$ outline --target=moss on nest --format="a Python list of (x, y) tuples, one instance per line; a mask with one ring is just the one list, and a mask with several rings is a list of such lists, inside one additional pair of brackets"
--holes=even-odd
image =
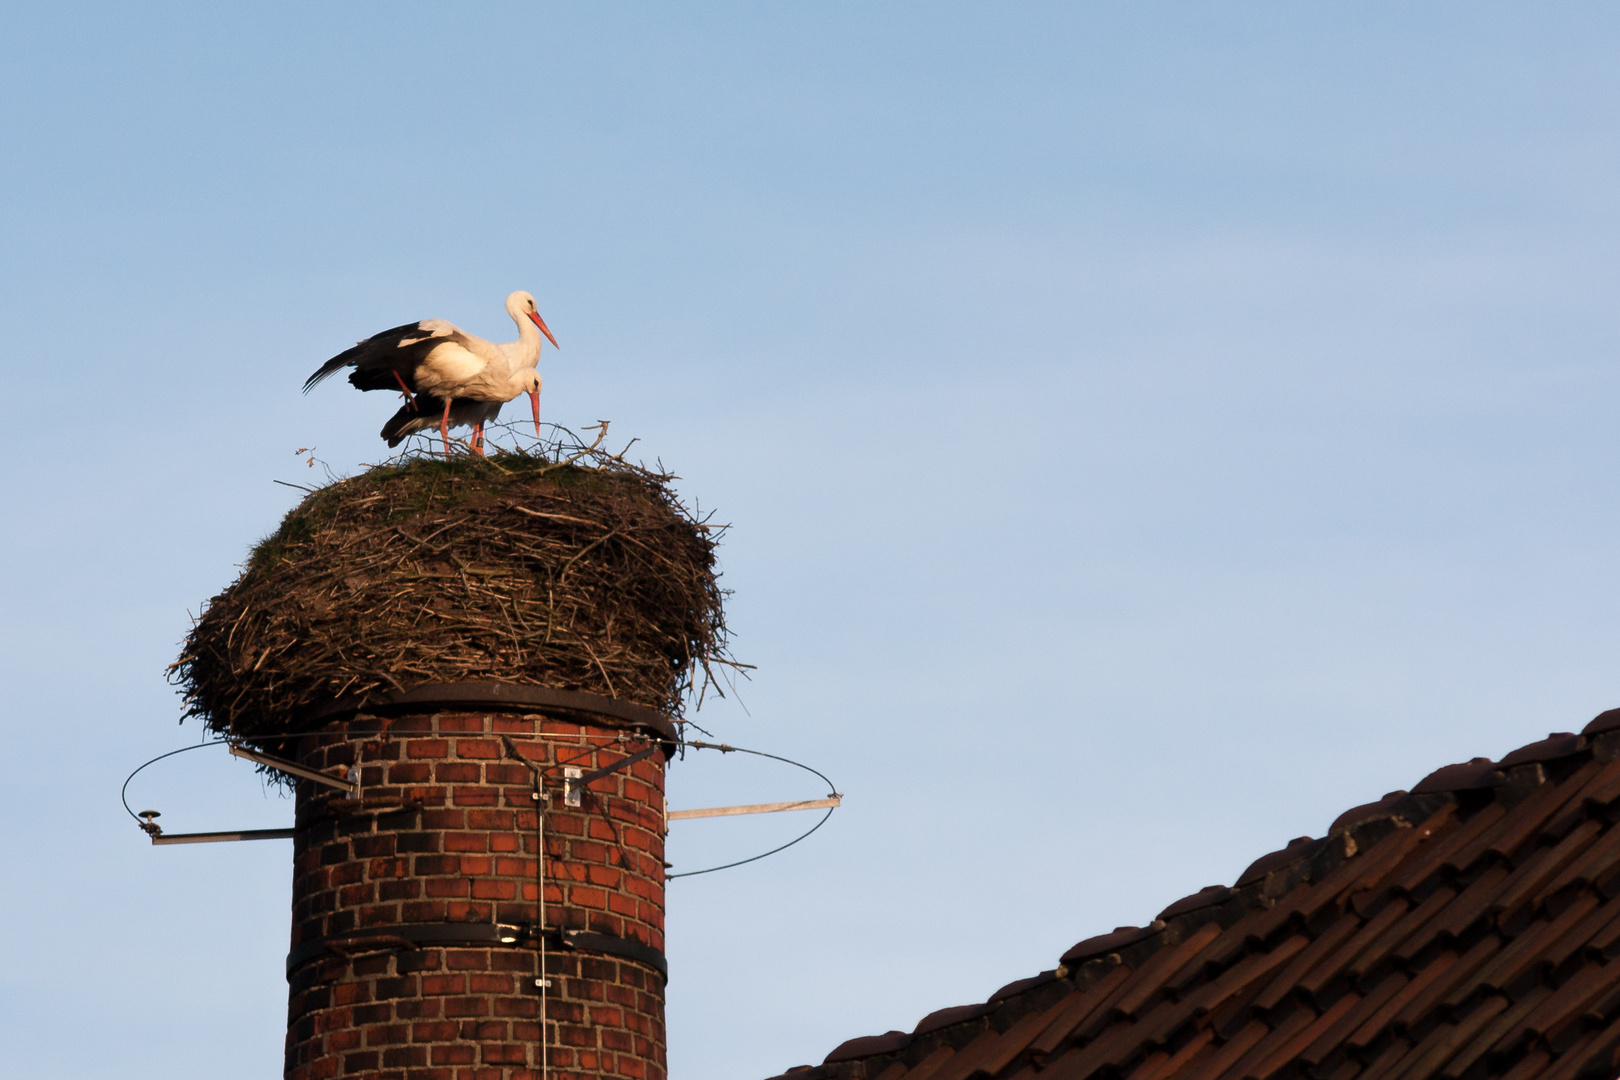
[(593, 692), (681, 715), (686, 692), (715, 665), (730, 663), (714, 554), (718, 530), (688, 512), (669, 487), (672, 477), (626, 464), (621, 458), (591, 452), (563, 462), (515, 451), (487, 459), (414, 457), (314, 490), (256, 547), (237, 581), (206, 604), (169, 675), (186, 695), (187, 712), (215, 732), (261, 741), (298, 728), (300, 716), (335, 699), (426, 684), (484, 680)]

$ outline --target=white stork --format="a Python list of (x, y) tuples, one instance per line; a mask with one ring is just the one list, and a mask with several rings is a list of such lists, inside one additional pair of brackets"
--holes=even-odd
[(380, 434), (387, 442), (390, 448), (395, 447), (410, 435), (438, 426), (446, 419), (448, 428), (472, 427), (471, 448), (476, 453), (483, 454), (485, 424), (497, 417), (503, 403), (479, 401), (467, 398), (452, 399), (446, 414), (439, 398), (419, 392), (412, 400), (403, 405), (384, 426)]
[(517, 342), (494, 343), (465, 332), (445, 320), (428, 319), (383, 331), (328, 360), (304, 383), (305, 392), (344, 367), (354, 367), (348, 381), (360, 390), (401, 390), (408, 403), (381, 432), (393, 447), (406, 435), (430, 426), (429, 408), (435, 412), (448, 457), (450, 423), (473, 425), (473, 447), (482, 453), (483, 425), (498, 412), (500, 405), (525, 392), (530, 396), (537, 436), (540, 432), (539, 401), (541, 382), (537, 369), (541, 348), (541, 333), (557, 348), (555, 339), (537, 312), (534, 296), (522, 290), (510, 293), (504, 306), (520, 331)]

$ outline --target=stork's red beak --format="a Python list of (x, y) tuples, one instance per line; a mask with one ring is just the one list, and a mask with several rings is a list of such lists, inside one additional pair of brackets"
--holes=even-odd
[(541, 436), (540, 411), (540, 397), (539, 390), (533, 390), (528, 392), (531, 400), (533, 416), (537, 437)]
[(527, 313), (529, 317), (542, 332), (548, 340), (550, 340), (554, 347), (560, 349), (555, 339), (543, 320), (536, 312), (531, 311)]

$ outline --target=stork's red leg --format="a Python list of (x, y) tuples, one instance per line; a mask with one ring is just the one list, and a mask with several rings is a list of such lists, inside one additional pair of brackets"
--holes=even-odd
[(440, 426), (444, 447), (445, 456), (447, 460), (451, 457), (449, 434), (449, 421), (452, 399), (447, 396)]
[(409, 403), (414, 411), (419, 411), (414, 397), (410, 390), (397, 370), (390, 369), (399, 385), (407, 403)]
[(471, 444), (474, 452), (479, 456), (484, 456), (484, 424), (482, 420), (475, 424), (473, 428)]

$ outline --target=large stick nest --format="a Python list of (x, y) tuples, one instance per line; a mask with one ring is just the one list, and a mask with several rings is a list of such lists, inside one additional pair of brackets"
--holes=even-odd
[(186, 695), (187, 711), (217, 733), (262, 741), (297, 728), (301, 715), (334, 699), (425, 684), (483, 680), (592, 692), (651, 707), (678, 718), (695, 679), (709, 679), (712, 665), (730, 663), (714, 556), (718, 530), (687, 511), (668, 486), (672, 478), (599, 453), (565, 463), (522, 452), (444, 462), (422, 457), (379, 467), (314, 491), (255, 549), (237, 581), (205, 605), (170, 676)]

